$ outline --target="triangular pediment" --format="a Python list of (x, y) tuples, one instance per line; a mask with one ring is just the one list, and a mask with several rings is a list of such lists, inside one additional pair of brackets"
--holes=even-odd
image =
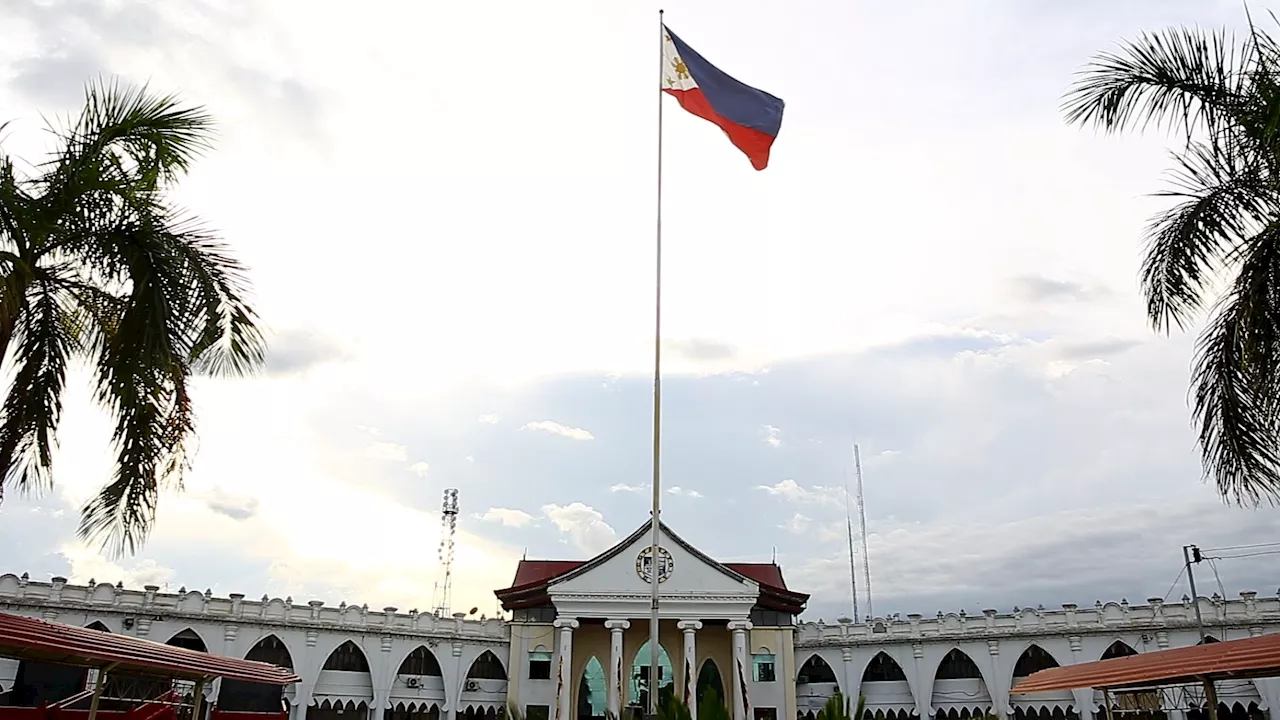
[[(617, 592), (641, 595), (650, 591), (649, 573), (651, 568), (652, 544), (651, 524), (647, 523), (612, 548), (574, 570), (553, 580), (547, 588), (548, 595)], [(705, 555), (676, 535), (664, 524), (660, 524), (660, 567), (665, 565), (670, 571), (661, 574), (660, 591), (662, 595), (683, 595), (702, 594), (722, 596), (757, 597), (760, 586), (754, 581), (728, 568)]]

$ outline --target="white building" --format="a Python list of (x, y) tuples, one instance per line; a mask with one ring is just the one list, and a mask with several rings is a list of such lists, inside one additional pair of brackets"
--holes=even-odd
[[(291, 599), (215, 597), (209, 592), (162, 593), (152, 585), (140, 591), (105, 584), (73, 586), (60, 577), (47, 584), (12, 575), (0, 575), (0, 610), (142, 637), (231, 656), (271, 661), (294, 669), (303, 681), (283, 694), (293, 720), (469, 720), (498, 717), (508, 705), (521, 709), (529, 720), (583, 720), (624, 713), (646, 697), (641, 667), (648, 664), (650, 541), (647, 524), (610, 550), (587, 561), (520, 561), (512, 586), (495, 592), (513, 619), (484, 621), (343, 604), (332, 608), (317, 600), (296, 606)], [(995, 713), (1022, 720), (1063, 720), (1097, 712), (1102, 698), (1091, 690), (1012, 697), (1009, 691), (1018, 678), (1044, 667), (1195, 644), (1199, 639), (1192, 602), (1113, 603), (966, 616), (964, 612), (833, 624), (795, 622), (809, 597), (786, 587), (780, 568), (771, 564), (720, 564), (665, 529), (660, 552), (662, 688), (697, 703), (716, 694), (738, 720), (808, 718), (835, 692), (864, 696), (874, 720), (954, 720)], [(1213, 639), (1233, 639), (1280, 631), (1280, 597), (1243, 592), (1238, 599), (1200, 598), (1200, 608)], [(1219, 690), (1224, 719), (1260, 718), (1280, 704), (1280, 679), (1223, 683)], [(227, 683), (209, 688), (209, 699), (224, 711), (279, 709), (281, 697), (261, 687)], [(0, 702), (34, 701), (15, 661), (0, 660)], [(1200, 712), (1170, 708), (1143, 720), (1199, 720)]]

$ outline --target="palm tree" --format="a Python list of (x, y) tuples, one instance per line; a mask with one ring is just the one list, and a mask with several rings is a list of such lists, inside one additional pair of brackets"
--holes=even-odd
[(1083, 71), (1063, 101), (1068, 123), (1093, 126), (1109, 134), (1152, 126), (1174, 131), (1180, 143), (1172, 155), (1171, 187), (1159, 194), (1175, 204), (1151, 220), (1140, 277), (1149, 319), (1157, 331), (1186, 330), (1210, 304), (1209, 322), (1198, 339), (1192, 377), (1193, 412), (1206, 480), (1211, 479), (1224, 499), (1243, 506), (1280, 502), (1280, 77), (1280, 47), (1250, 21), (1250, 33), (1239, 42), (1228, 33), (1183, 28), (1143, 35), (1117, 52), (1099, 54)]
[(226, 247), (195, 218), (165, 201), (167, 192), (211, 141), (212, 121), (202, 108), (180, 105), (176, 98), (105, 83), (89, 84), (83, 112), (63, 128), (50, 127), (58, 144), (51, 158), (23, 173), (8, 154), (0, 152), (0, 365), (11, 382), (0, 416), (0, 494), (7, 485), (25, 492), (46, 490), (52, 483), (52, 459), (67, 371), (73, 360), (82, 362), (92, 370), (97, 401), (114, 416), (114, 475), (83, 508), (78, 534), (116, 553), (135, 552), (153, 525), (161, 487), (181, 488), (195, 425), (189, 386), (192, 374), (241, 375), (257, 369), (265, 358), (265, 343), (247, 301), (244, 268), (228, 254)]

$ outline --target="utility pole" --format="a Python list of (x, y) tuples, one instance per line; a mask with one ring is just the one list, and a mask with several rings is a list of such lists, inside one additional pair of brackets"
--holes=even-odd
[(1206, 635), (1196, 588), (1192, 566), (1193, 562), (1197, 564), (1204, 560), (1201, 551), (1196, 545), (1184, 545), (1183, 549), (1185, 566), (1188, 576), (1198, 630), (1201, 642), (1205, 639)]

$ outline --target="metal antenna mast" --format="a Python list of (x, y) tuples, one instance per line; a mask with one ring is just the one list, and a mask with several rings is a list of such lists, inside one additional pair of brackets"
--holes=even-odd
[(438, 554), (439, 570), (442, 574), (442, 579), (436, 581), (434, 591), (434, 614), (438, 617), (448, 617), (451, 605), (451, 579), (455, 548), (456, 523), (459, 511), (458, 502), (458, 490), (454, 488), (444, 489), (442, 505), (440, 542)]
[(858, 506), (859, 512), (864, 574), (864, 586), (866, 594), (868, 617), (874, 617), (871, 586), (871, 576), (867, 543), (867, 530), (865, 500), (863, 485), (863, 479), (860, 461), (860, 453), (858, 445), (854, 444), (854, 453)]
[(857, 623), (859, 619), (854, 542), (851, 516), (849, 487), (847, 470), (843, 473), (844, 481), (844, 494), (849, 557), (849, 565), (852, 601), (852, 620)]

